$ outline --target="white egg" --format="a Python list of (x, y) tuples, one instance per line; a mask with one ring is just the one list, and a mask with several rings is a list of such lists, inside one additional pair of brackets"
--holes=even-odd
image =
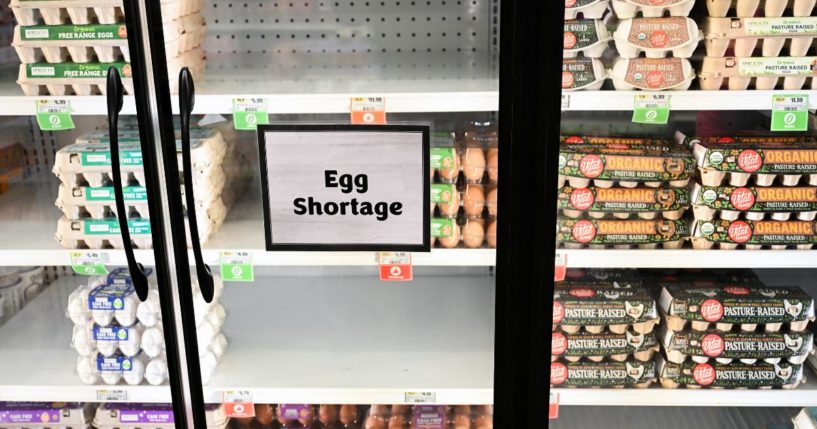
[(106, 357), (110, 357), (117, 353), (118, 347), (118, 341), (97, 341), (96, 345), (99, 353)]
[(153, 327), (158, 323), (161, 317), (161, 312), (160, 301), (158, 291), (154, 290), (151, 290), (148, 295), (147, 299), (145, 301), (138, 304), (136, 314), (138, 320), (146, 327)]
[(209, 345), (214, 337), (219, 331), (211, 324), (206, 320), (196, 327), (197, 343), (200, 344), (204, 344)]
[(75, 325), (81, 325), (91, 318), (88, 308), (88, 299), (89, 291), (84, 285), (73, 292), (69, 298), (69, 301), (67, 311), (68, 316)]
[(72, 342), (73, 348), (82, 356), (90, 356), (94, 353), (96, 346), (93, 336), (93, 332), (92, 332), (94, 324), (91, 320), (81, 325), (75, 325), (73, 329)]
[(217, 331), (220, 330), (223, 325), (224, 319), (220, 317), (213, 307), (206, 317), (206, 319)]
[(105, 327), (109, 326), (113, 322), (114, 316), (114, 310), (91, 310), (91, 314), (92, 318), (97, 325)]
[(224, 286), (224, 285), (223, 281), (219, 275), (213, 275), (214, 291), (214, 295), (212, 303), (213, 302), (217, 302), (220, 298), (222, 294)]
[(94, 384), (98, 382), (100, 373), (97, 369), (95, 357), (79, 357), (77, 364), (77, 374), (79, 375), (80, 381), (84, 384)]
[(126, 383), (130, 385), (137, 385), (141, 383), (145, 378), (146, 367), (145, 364), (141, 358), (134, 358), (130, 361), (132, 362), (131, 369), (128, 371), (123, 371), (123, 377)]
[(160, 325), (155, 326), (157, 327), (148, 328), (141, 334), (141, 346), (143, 350), (148, 356), (152, 358), (157, 356), (164, 351), (165, 347), (163, 332)]
[(123, 302), (123, 308), (114, 311), (114, 316), (119, 324), (122, 326), (131, 326), (137, 321), (137, 307), (140, 302), (136, 294), (131, 294), (124, 297)]
[(119, 383), (122, 378), (122, 371), (101, 371), (100, 374), (103, 382), (109, 385), (115, 385)]
[(199, 293), (196, 297), (195, 294), (193, 299), (194, 305), (194, 312), (196, 324), (198, 325), (202, 323), (202, 321), (206, 319), (206, 317), (210, 310), (211, 304), (206, 303)]
[(226, 349), (227, 341), (223, 334), (218, 334), (210, 344), (210, 351), (215, 355), (217, 359), (220, 359), (223, 355)]
[(168, 378), (168, 369), (165, 360), (160, 357), (153, 359), (147, 364), (145, 371), (145, 379), (152, 385), (160, 385)]
[(130, 357), (135, 356), (140, 352), (142, 337), (141, 332), (142, 330), (140, 325), (135, 325), (127, 328), (127, 339), (120, 339), (118, 343), (119, 350), (126, 356)]
[(217, 365), (217, 360), (213, 353), (207, 351), (200, 359), (200, 372), (202, 380), (202, 384), (206, 385), (213, 374)]

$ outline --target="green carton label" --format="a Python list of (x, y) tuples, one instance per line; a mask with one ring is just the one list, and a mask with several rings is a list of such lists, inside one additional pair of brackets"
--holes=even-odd
[(94, 41), (107, 40), (127, 40), (127, 31), (125, 25), (117, 24), (111, 25), (84, 25), (22, 26), (20, 30), (21, 39), (25, 41), (32, 40), (90, 40)]
[(54, 64), (44, 63), (26, 64), (26, 77), (31, 78), (77, 79), (102, 79), (106, 78), (109, 67), (113, 66), (117, 68), (122, 78), (130, 78), (132, 75), (131, 65), (124, 62), (117, 62), (113, 63), (68, 63)]
[[(115, 201), (114, 187), (97, 187), (95, 188), (89, 187), (86, 188), (85, 197), (86, 201)], [(122, 188), (125, 201), (146, 201), (146, 188), (141, 186), (130, 186)]]
[(817, 34), (817, 17), (779, 17), (775, 18), (767, 17), (761, 18), (747, 18), (743, 19), (745, 32), (749, 36), (756, 36), (802, 35)]
[(431, 184), (431, 202), (436, 203), (442, 203), (444, 204), (449, 203), (453, 200), (456, 190), (453, 184)]
[[(88, 235), (104, 235), (121, 234), (118, 221), (116, 220), (84, 220), (84, 233)], [(146, 219), (130, 219), (128, 222), (128, 229), (131, 235), (146, 235), (151, 233), (150, 221)]]
[(817, 74), (817, 57), (775, 57), (771, 58), (738, 58), (738, 70), (740, 75), (746, 77), (787, 76), (811, 76)]
[(456, 152), (454, 148), (432, 148), (430, 151), (430, 164), (433, 169), (454, 169)]
[(450, 237), (453, 232), (454, 226), (454, 219), (435, 218), (431, 220), (431, 237), (442, 238)]

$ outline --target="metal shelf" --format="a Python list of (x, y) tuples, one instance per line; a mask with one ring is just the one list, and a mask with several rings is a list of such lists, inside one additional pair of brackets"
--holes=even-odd
[[(761, 91), (751, 90), (731, 91), (727, 90), (717, 91), (702, 91), (698, 90), (682, 91), (666, 91), (660, 93), (670, 96), (670, 107), (672, 111), (699, 111), (772, 110), (772, 96), (776, 94), (811, 93), (810, 89), (789, 91), (785, 90), (769, 90)], [(632, 111), (634, 106), (634, 96), (638, 94), (650, 94), (646, 91), (578, 91), (563, 94), (563, 111)], [(809, 103), (809, 109), (817, 109), (817, 100), (810, 96)]]

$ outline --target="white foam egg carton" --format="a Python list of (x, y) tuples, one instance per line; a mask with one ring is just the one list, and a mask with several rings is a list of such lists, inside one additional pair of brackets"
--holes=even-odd
[(608, 76), (608, 71), (600, 60), (593, 58), (565, 58), (563, 61), (562, 86), (562, 91), (595, 90), (600, 90)]
[(570, 20), (578, 18), (580, 16), (586, 19), (600, 19), (608, 9), (611, 0), (565, 0), (565, 19)]
[(756, 57), (746, 58), (724, 57), (720, 58), (710, 57), (705, 57), (703, 61), (699, 76), (700, 85), (702, 90), (720, 90), (725, 83), (729, 90), (746, 90), (752, 86), (758, 90), (771, 90), (777, 88), (781, 81), (783, 90), (799, 90), (805, 88), (817, 89), (817, 79), (814, 78), (817, 73), (817, 56), (813, 57), (786, 57), (764, 58)]
[[(166, 404), (102, 403), (97, 409), (93, 421), (94, 427), (98, 429), (175, 429), (172, 405)], [(218, 404), (206, 404), (205, 411), (207, 429), (224, 429), (229, 424), (229, 420), (222, 405)]]
[(687, 90), (690, 86), (695, 77), (695, 72), (689, 60), (681, 58), (619, 58), (614, 64), (610, 74), (616, 90), (631, 90), (635, 89), (652, 91), (671, 90)]
[(782, 17), (787, 9), (791, 9), (791, 15), (797, 17), (806, 17), (812, 15), (817, 0), (706, 0), (709, 15), (713, 17), (724, 17), (729, 16), (729, 12), (733, 10), (736, 17), (752, 17), (756, 16), (759, 9), (763, 8), (763, 15), (766, 17)]
[(759, 44), (761, 47), (761, 57), (778, 57), (786, 46), (789, 56), (806, 56), (814, 45), (814, 41), (817, 36), (817, 17), (780, 17), (776, 18), (707, 18), (704, 24), (705, 43), (708, 57), (724, 57), (731, 46), (735, 57), (752, 57)]
[(702, 37), (695, 21), (686, 17), (667, 17), (665, 18), (637, 18), (621, 21), (613, 36), (616, 47), (621, 57), (628, 58), (637, 58), (642, 52), (649, 58), (664, 58), (671, 53), (673, 57), (682, 58), (687, 58), (691, 57)]
[[(110, 24), (122, 22), (124, 13), (123, 14), (122, 0), (62, 0), (58, 1), (48, 0), (11, 0), (10, 6), (18, 22), (22, 25), (38, 25), (41, 21), (48, 25), (62, 25), (66, 24), (81, 25), (88, 25), (93, 23)], [(160, 9), (163, 21), (167, 22), (200, 11), (202, 6), (202, 0), (162, 0)]]
[(80, 403), (52, 402), (0, 402), (0, 416), (4, 416), (3, 423), (0, 423), (0, 427), (4, 429), (74, 429), (87, 428), (95, 407), (92, 405), (88, 406)]
[[(57, 199), (54, 204), (70, 219), (90, 218), (95, 219), (102, 219), (118, 216), (113, 187), (101, 187), (97, 188), (85, 187), (79, 187), (69, 188), (60, 183)], [(146, 197), (146, 188), (139, 186), (127, 186), (123, 193), (126, 209), (129, 214), (136, 213), (143, 218), (149, 218), (149, 212)], [(218, 218), (221, 212), (227, 213), (220, 196), (221, 189), (214, 189), (204, 194), (196, 194), (196, 209), (212, 218)]]
[(607, 48), (611, 38), (604, 22), (598, 19), (579, 19), (575, 20), (569, 20), (564, 22), (564, 38), (563, 45), (565, 58), (573, 58), (581, 54), (585, 57), (596, 58), (600, 58), (604, 53)]
[(622, 19), (626, 19), (635, 18), (640, 13), (642, 16), (650, 18), (664, 16), (667, 11), (672, 17), (685, 17), (689, 15), (696, 1), (693, 0), (612, 0), (613, 9), (618, 17)]

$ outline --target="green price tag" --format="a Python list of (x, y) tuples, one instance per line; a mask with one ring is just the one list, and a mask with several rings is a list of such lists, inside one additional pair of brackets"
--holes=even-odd
[(786, 95), (774, 95), (772, 98), (772, 110), (771, 131), (780, 131), (784, 132), (789, 131), (793, 132), (798, 131), (808, 131), (808, 95), (804, 94), (788, 94)]
[(36, 119), (41, 130), (46, 131), (51, 131), (70, 130), (75, 128), (71, 115), (71, 111), (70, 102), (66, 100), (36, 100)]
[(223, 281), (246, 282), (250, 282), (254, 281), (254, 271), (252, 261), (252, 257), (250, 253), (245, 251), (240, 251), (226, 252), (221, 252), (220, 261), (221, 276)]
[(105, 275), (109, 273), (105, 266), (105, 262), (107, 262), (107, 254), (98, 252), (70, 252), (72, 270), (77, 274), (81, 275), (92, 276)]
[(258, 124), (269, 124), (267, 100), (263, 98), (235, 98), (233, 101), (233, 119), (235, 130), (256, 130)]
[(633, 123), (652, 124), (667, 124), (670, 110), (670, 96), (665, 94), (636, 94), (634, 98), (634, 108), (632, 120)]

